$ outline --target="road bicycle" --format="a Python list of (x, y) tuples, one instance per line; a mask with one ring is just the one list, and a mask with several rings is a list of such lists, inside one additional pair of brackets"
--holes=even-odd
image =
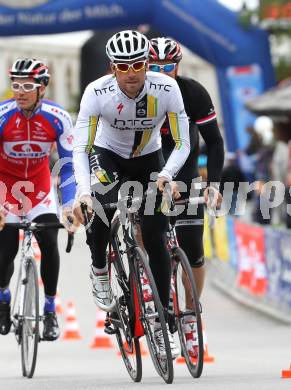
[[(12, 330), (16, 337), (17, 342), (21, 348), (22, 373), (24, 377), (33, 378), (37, 360), (38, 343), (41, 341), (39, 324), (42, 319), (39, 310), (39, 295), (38, 274), (36, 262), (32, 246), (33, 233), (42, 230), (52, 228), (62, 229), (65, 226), (63, 224), (52, 222), (39, 223), (27, 221), (26, 217), (21, 217), (20, 222), (16, 223), (6, 223), (7, 226), (11, 226), (23, 230), (24, 234), (21, 249), (19, 268), (11, 314)], [(68, 238), (66, 252), (70, 252), (73, 243), (74, 237), (72, 233), (68, 233)]]
[[(139, 339), (145, 334), (152, 361), (158, 373), (166, 383), (172, 383), (174, 375), (173, 364), (166, 323), (164, 310), (160, 301), (155, 282), (146, 255), (136, 242), (134, 236), (138, 212), (134, 205), (135, 201), (139, 202), (140, 199), (129, 196), (116, 203), (109, 203), (101, 206), (105, 209), (117, 210), (121, 202), (126, 202), (125, 212), (117, 214), (111, 225), (111, 232), (107, 255), (112, 290), (115, 297), (116, 307), (114, 311), (106, 314), (105, 331), (109, 334), (115, 334), (122, 358), (129, 374), (134, 382), (142, 381), (142, 363)], [(157, 318), (160, 324), (164, 342), (164, 349), (165, 353), (161, 354), (155, 339), (155, 325)], [(145, 278), (151, 289), (151, 297), (145, 295), (143, 288)], [(91, 229), (85, 204), (82, 208), (85, 218), (87, 229)]]
[[(203, 336), (201, 313), (201, 307), (198, 296), (195, 281), (189, 261), (185, 253), (178, 243), (175, 226), (177, 217), (175, 211), (177, 205), (186, 205), (190, 204), (195, 205), (204, 203), (204, 197), (199, 197), (182, 200), (171, 201), (169, 209), (170, 213), (167, 235), (167, 247), (171, 257), (172, 263), (172, 275), (170, 295), (170, 299), (169, 318), (169, 322), (172, 333), (178, 331), (181, 348), (181, 353), (185, 360), (188, 370), (193, 377), (197, 378), (201, 376), (203, 368), (203, 357), (204, 353)], [(191, 318), (191, 322), (193, 335), (193, 342), (195, 338), (195, 356), (191, 356), (187, 348), (187, 339), (189, 336), (189, 329), (187, 323)]]
[[(185, 253), (178, 243), (176, 232), (177, 206), (181, 205), (185, 206), (190, 205), (194, 206), (205, 203), (204, 197), (192, 197), (188, 199), (178, 200), (173, 200), (171, 195), (166, 188), (166, 195), (164, 199), (164, 212), (169, 216), (169, 220), (167, 232), (167, 246), (172, 262), (172, 272), (170, 296), (170, 302), (168, 312), (168, 321), (170, 329), (173, 334), (178, 330), (179, 339), (181, 347), (181, 354), (185, 359), (188, 370), (193, 377), (197, 378), (201, 376), (203, 369), (204, 348), (202, 322), (201, 315), (202, 308), (198, 296), (195, 281), (189, 261)], [(190, 334), (186, 332), (187, 328), (187, 321), (194, 318), (196, 322), (192, 323), (195, 341), (195, 356), (190, 356), (187, 346), (187, 339)], [(138, 227), (139, 220), (138, 215), (136, 215), (134, 240), (142, 246), (140, 234)], [(210, 208), (209, 219), (209, 225), (213, 228), (215, 221), (215, 210)]]

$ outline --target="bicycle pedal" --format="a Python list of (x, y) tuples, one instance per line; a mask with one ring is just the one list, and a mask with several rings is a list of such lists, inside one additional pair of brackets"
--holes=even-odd
[[(107, 334), (111, 335), (116, 334), (116, 330), (113, 326), (112, 328), (112, 322), (111, 324), (110, 318), (107, 317), (104, 322), (104, 332)], [(107, 315), (108, 317), (108, 314)]]
[(110, 326), (111, 327), (106, 327), (104, 328), (104, 332), (107, 334), (112, 335), (117, 333), (117, 330), (113, 328)]

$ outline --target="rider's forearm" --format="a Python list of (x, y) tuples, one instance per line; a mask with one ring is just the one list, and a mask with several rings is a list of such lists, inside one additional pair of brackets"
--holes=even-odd
[(221, 135), (216, 121), (203, 126), (199, 126), (199, 130), (206, 144), (207, 148), (207, 164), (208, 178), (208, 182), (220, 182), (224, 161), (224, 144), (223, 139)]
[(90, 178), (90, 174), (88, 154), (84, 151), (84, 147), (80, 146), (75, 146), (73, 150), (73, 158), (74, 172), (77, 188), (76, 195), (78, 199), (83, 195), (90, 195), (91, 193)]
[(168, 115), (171, 132), (173, 138), (175, 143), (175, 147), (172, 152), (159, 176), (167, 177), (170, 181), (177, 175), (179, 171), (182, 167), (187, 159), (190, 152), (189, 127), (189, 122), (185, 112), (181, 116), (171, 111)]
[[(94, 134), (97, 128), (97, 117), (89, 115), (83, 114), (82, 109), (82, 103), (81, 106), (81, 110), (78, 116), (77, 122), (74, 130), (73, 153), (73, 166), (75, 179), (77, 188), (76, 193), (76, 198), (79, 199), (83, 195), (90, 195), (91, 193), (90, 175), (89, 158), (88, 153), (90, 153), (91, 148), (94, 143), (94, 135), (90, 135), (92, 129)], [(92, 123), (92, 118), (94, 118), (94, 123)], [(84, 95), (82, 100), (83, 102)]]
[(179, 149), (174, 148), (166, 164), (163, 169), (158, 176), (162, 177), (160, 176), (167, 177), (170, 182), (176, 176), (188, 157), (190, 150), (190, 145), (187, 139), (183, 139), (182, 142), (183, 146)]

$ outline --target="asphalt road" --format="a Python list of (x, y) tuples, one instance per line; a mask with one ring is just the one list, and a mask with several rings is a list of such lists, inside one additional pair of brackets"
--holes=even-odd
[[(90, 260), (89, 252), (85, 245), (83, 233), (76, 235), (75, 245), (71, 255), (64, 254), (65, 234), (63, 231), (60, 236), (62, 257), (59, 291), (64, 314), (60, 316), (62, 331), (66, 331), (65, 313), (67, 301), (72, 301), (75, 305), (81, 340), (58, 340), (57, 342), (40, 344), (36, 371), (33, 379), (21, 378), (21, 368), (20, 353), (13, 334), (0, 337), (0, 390), (44, 390), (48, 389), (61, 390), (122, 389), (135, 388), (154, 389), (167, 386), (156, 373), (148, 355), (143, 358), (143, 378), (141, 384), (134, 384), (129, 377), (121, 359), (117, 354), (116, 347), (107, 350), (101, 349), (93, 349), (89, 347), (95, 336), (96, 310), (90, 292), (89, 268)], [(202, 300), (204, 311), (203, 315), (207, 333), (209, 353), (215, 358), (215, 362), (206, 364), (201, 378), (195, 380), (188, 374), (186, 366), (175, 363), (175, 378), (171, 388), (179, 390), (195, 387), (200, 390), (274, 390), (291, 388), (291, 379), (281, 379), (281, 369), (287, 369), (291, 362), (291, 330), (289, 326), (284, 325), (236, 303), (216, 290), (211, 284), (210, 276)]]

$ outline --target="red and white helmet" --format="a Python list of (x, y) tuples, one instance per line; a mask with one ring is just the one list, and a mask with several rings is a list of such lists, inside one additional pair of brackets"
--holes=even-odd
[(46, 87), (49, 82), (50, 75), (48, 72), (48, 67), (38, 60), (30, 58), (26, 58), (24, 59), (17, 59), (13, 64), (9, 72), (10, 77), (11, 79), (18, 78), (25, 78), (25, 77), (34, 79), (36, 82), (43, 83)]
[(174, 62), (174, 63), (178, 63), (182, 58), (182, 53), (181, 49), (179, 45), (176, 41), (169, 38), (162, 37), (160, 38), (154, 38), (150, 40), (150, 46), (149, 59), (154, 61), (165, 60), (170, 60)]

